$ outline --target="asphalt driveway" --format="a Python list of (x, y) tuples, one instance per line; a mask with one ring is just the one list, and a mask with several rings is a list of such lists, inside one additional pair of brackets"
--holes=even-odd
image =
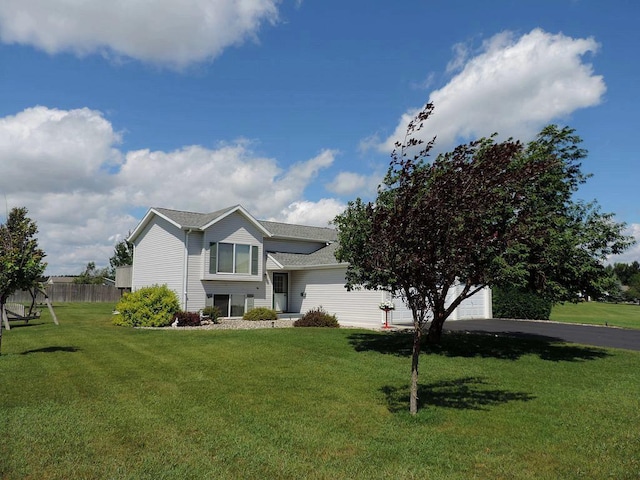
[(511, 320), (501, 319), (491, 319), (487, 320), (469, 320), (447, 321), (444, 325), (444, 330), (455, 331), (466, 331), (482, 333), (528, 335), (538, 335), (553, 338), (559, 341), (595, 346), (617, 348), (640, 351), (640, 330), (624, 329), (612, 327), (581, 325), (542, 321)]

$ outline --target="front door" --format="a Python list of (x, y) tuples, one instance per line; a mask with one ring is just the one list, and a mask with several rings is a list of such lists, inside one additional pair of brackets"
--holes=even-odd
[(287, 312), (288, 308), (288, 273), (275, 273), (274, 271), (273, 276), (274, 304), (274, 309), (278, 312)]

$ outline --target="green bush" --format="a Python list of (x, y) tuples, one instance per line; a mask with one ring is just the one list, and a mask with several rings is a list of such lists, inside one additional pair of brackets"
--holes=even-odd
[(202, 314), (214, 323), (219, 323), (219, 318), (221, 317), (221, 313), (220, 309), (216, 306), (207, 306), (202, 310)]
[(173, 321), (176, 314), (180, 309), (180, 302), (175, 292), (171, 290), (165, 285), (154, 285), (154, 286), (142, 288), (134, 292), (125, 294), (116, 306), (116, 310), (120, 313), (114, 317), (114, 324), (119, 326), (148, 327), (158, 327), (170, 325)]
[(243, 320), (257, 321), (264, 320), (277, 320), (277, 314), (275, 310), (264, 307), (257, 307), (250, 310), (243, 315)]
[(339, 326), (336, 316), (328, 313), (320, 306), (307, 312), (299, 319), (294, 322), (294, 327), (323, 327), (338, 328)]
[(528, 319), (549, 320), (552, 306), (552, 302), (534, 293), (523, 291), (519, 289), (510, 287), (495, 287), (492, 289), (493, 303), (493, 317), (498, 318)]

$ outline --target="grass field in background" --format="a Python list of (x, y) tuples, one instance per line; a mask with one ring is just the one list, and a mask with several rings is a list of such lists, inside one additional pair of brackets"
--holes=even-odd
[(580, 303), (568, 303), (555, 305), (552, 309), (550, 320), (569, 323), (578, 323), (600, 325), (608, 324), (610, 326), (629, 328), (640, 329), (640, 306), (636, 305), (593, 302), (582, 302)]
[(530, 340), (446, 333), (442, 346), (421, 356), (420, 391), (421, 410), (415, 418), (408, 414), (411, 336), (350, 329), (275, 329), (232, 331), (135, 330), (111, 325), (111, 304), (66, 304), (55, 307), (61, 325), (55, 327), (45, 310), (41, 319), (4, 331), (0, 361), (0, 473), (1, 479), (200, 479), (204, 478), (431, 479), (571, 479), (598, 478), (637, 479), (640, 475), (640, 353)]

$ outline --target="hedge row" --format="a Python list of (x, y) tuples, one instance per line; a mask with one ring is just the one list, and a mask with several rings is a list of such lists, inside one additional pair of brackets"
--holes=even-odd
[(549, 320), (552, 306), (552, 302), (534, 293), (523, 291), (516, 288), (493, 287), (492, 291), (493, 299), (493, 317), (498, 318), (528, 319)]

